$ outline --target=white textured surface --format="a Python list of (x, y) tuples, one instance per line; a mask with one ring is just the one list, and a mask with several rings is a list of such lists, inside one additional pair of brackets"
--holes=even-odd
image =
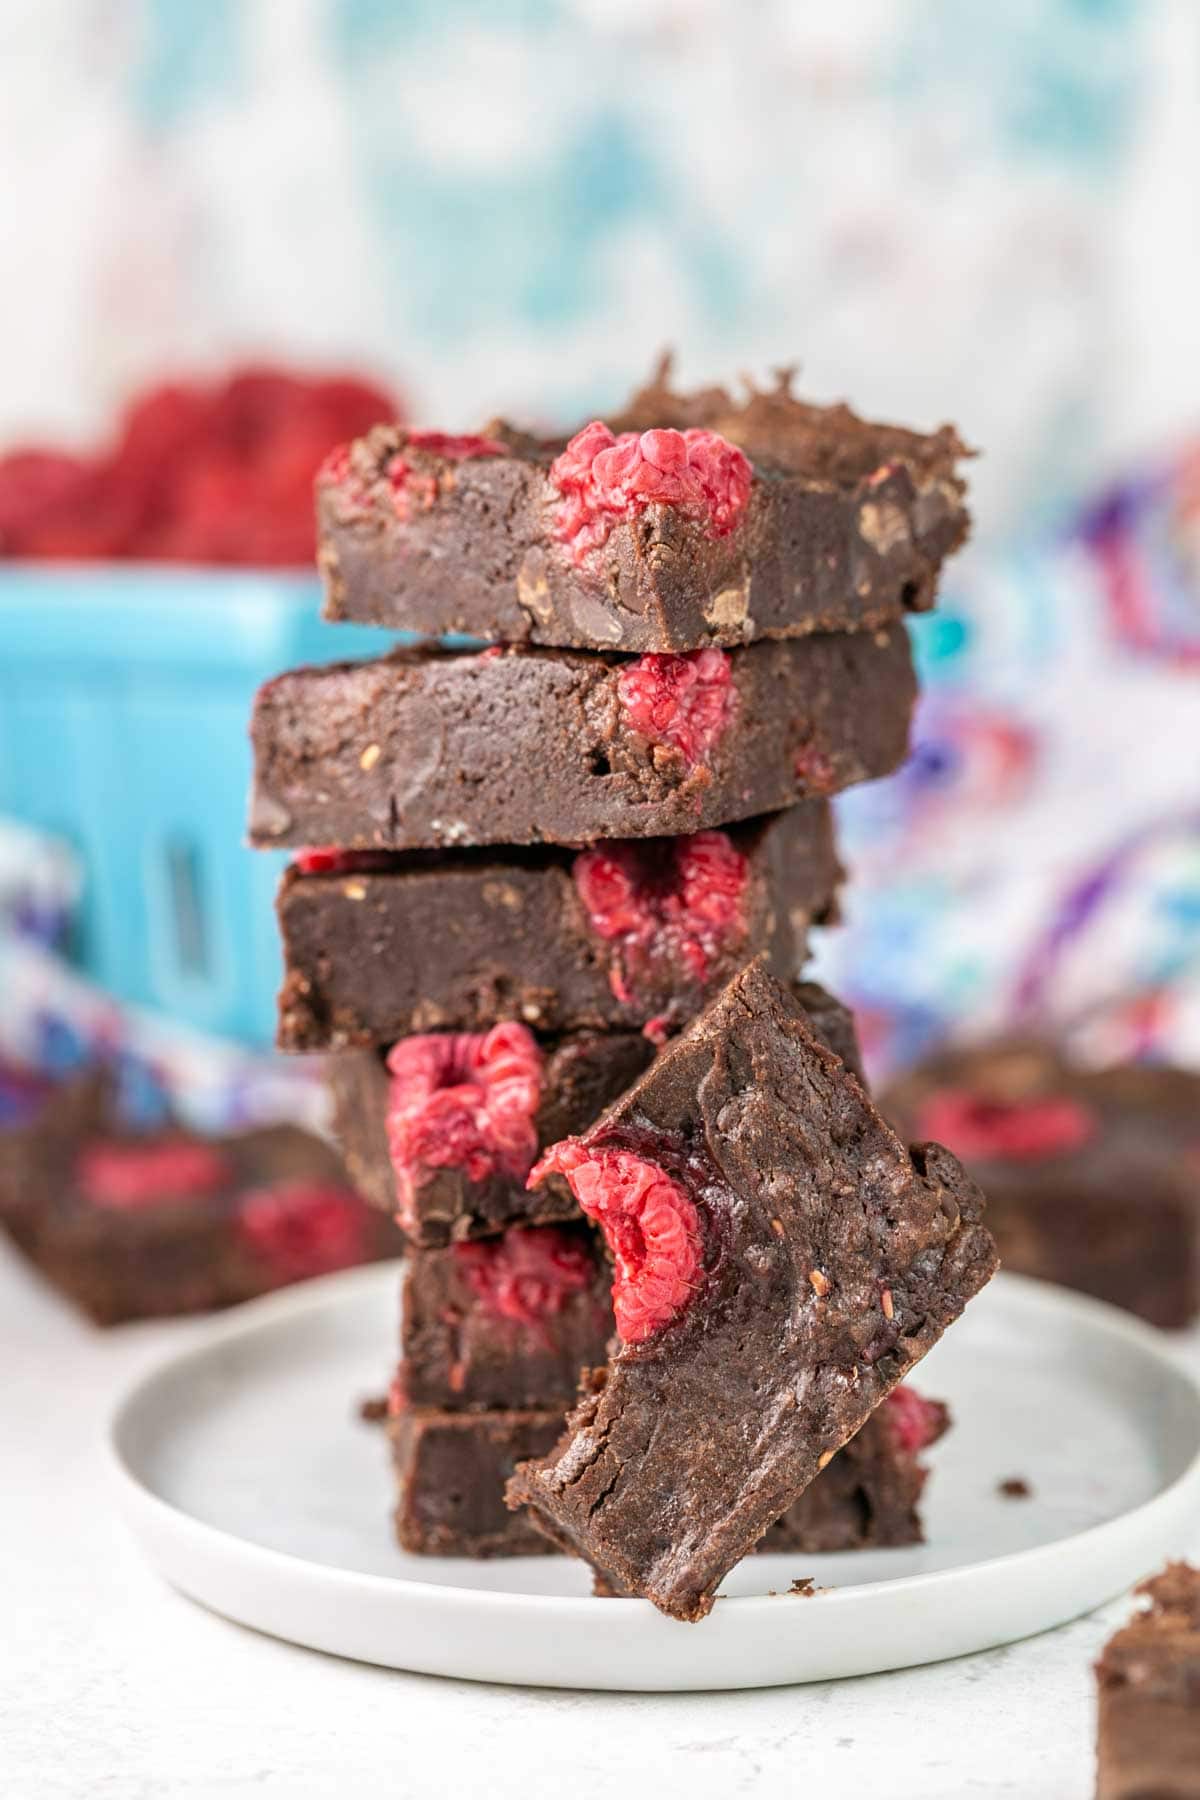
[(103, 1455), (103, 1424), (114, 1394), (173, 1341), (183, 1345), (195, 1328), (187, 1324), (92, 1334), (40, 1291), (6, 1254), (0, 1264), (0, 1444), (0, 1587), (5, 1609), (0, 1641), (0, 1752), (5, 1800), (154, 1800), (211, 1796), (322, 1800), (327, 1796), (515, 1796), (565, 1782), (576, 1800), (620, 1791), (686, 1793), (690, 1798), (819, 1791), (825, 1800), (1017, 1795), (1023, 1800), (1082, 1800), (1092, 1792), (1090, 1662), (1124, 1605), (1010, 1648), (927, 1669), (802, 1688), (700, 1696), (597, 1696), (480, 1686), (380, 1671), (296, 1650), (227, 1624), (171, 1593), (150, 1573), (114, 1518)]

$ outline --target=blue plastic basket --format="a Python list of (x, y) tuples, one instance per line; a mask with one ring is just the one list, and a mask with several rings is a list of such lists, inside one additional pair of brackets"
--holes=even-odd
[(397, 641), (392, 633), (321, 622), (316, 579), (265, 572), (189, 571), (150, 566), (49, 568), (13, 564), (0, 573), (0, 811), (66, 839), (82, 859), (85, 889), (76, 950), (83, 969), (122, 1000), (157, 1008), (196, 1027), (260, 1046), (270, 1041), (280, 968), (272, 899), (283, 856), (251, 852), (243, 841), (250, 759), (247, 729), (252, 696), (260, 681), (295, 664), (375, 654)]

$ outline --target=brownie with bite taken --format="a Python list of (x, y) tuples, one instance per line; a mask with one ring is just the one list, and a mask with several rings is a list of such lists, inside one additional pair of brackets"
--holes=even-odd
[(656, 1041), (703, 1005), (706, 996), (759, 951), (769, 952), (773, 966), (789, 975), (804, 957), (808, 927), (832, 917), (840, 876), (828, 804), (817, 801), (720, 831), (633, 842), (608, 841), (579, 850), (504, 850), (391, 856), (335, 851), (304, 852), (283, 875), (277, 907), (286, 963), (277, 1034), (281, 1049), (300, 1051), (388, 1045), (411, 1034), (439, 1030), (483, 1032), (499, 1021), (517, 1020), (541, 1032), (647, 1030)]
[(541, 441), (497, 421), (472, 437), (383, 426), (330, 454), (317, 478), (319, 554), (328, 618), (363, 621), (440, 637), (448, 632), (515, 643), (659, 653), (821, 632), (870, 630), (932, 605), (942, 563), (966, 539), (968, 520), (959, 465), (967, 452), (950, 426), (929, 435), (863, 420), (845, 406), (810, 405), (793, 396), (787, 371), (773, 388), (739, 402), (719, 387), (686, 396), (672, 391), (666, 362), (622, 414), (590, 424), (566, 441)]
[(30, 1122), (0, 1133), (0, 1227), (43, 1276), (97, 1324), (113, 1325), (132, 1319), (173, 1316), (227, 1306), (293, 1282), (401, 1253), (404, 1241), (392, 1223), (367, 1206), (350, 1184), (338, 1157), (323, 1141), (294, 1126), (280, 1125), (209, 1138), (173, 1125), (152, 1132), (132, 1130), (117, 1113), (114, 1082), (101, 1068), (69, 1079), (56, 1087)]
[(816, 1036), (802, 1008), (758, 961), (744, 969), (584, 1136), (553, 1146), (530, 1175), (533, 1186), (553, 1175), (566, 1179), (586, 1216), (601, 1226), (614, 1259), (615, 1348), (550, 1453), (522, 1465), (508, 1486), (509, 1505), (527, 1506), (551, 1540), (585, 1558), (613, 1593), (644, 1596), (676, 1619), (699, 1620), (710, 1610), (721, 1578), (795, 1502), (995, 1272), (996, 1252), (982, 1221), (983, 1197), (952, 1154), (933, 1143), (906, 1149), (877, 1113), (859, 1081)]
[(404, 649), (374, 661), (295, 669), (266, 682), (257, 695), (251, 729), (254, 756), (249, 835), (258, 848), (336, 845), (342, 848), (407, 850), (548, 843), (575, 846), (598, 839), (662, 837), (726, 825), (891, 773), (905, 758), (916, 685), (908, 636), (900, 624), (869, 633), (813, 636), (802, 641), (638, 658), (497, 646), (476, 654), (433, 649)]

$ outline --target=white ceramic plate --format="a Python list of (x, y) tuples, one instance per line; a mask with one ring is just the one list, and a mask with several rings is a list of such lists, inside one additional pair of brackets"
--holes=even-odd
[[(583, 1566), (555, 1556), (483, 1563), (403, 1556), (390, 1538), (391, 1486), (383, 1432), (358, 1420), (356, 1402), (382, 1390), (396, 1333), (397, 1266), (385, 1265), (330, 1278), (251, 1305), (208, 1326), (199, 1344), (161, 1366), (127, 1396), (113, 1420), (112, 1441), (126, 1516), (152, 1562), (181, 1591), (235, 1621), (315, 1649), (396, 1668), (483, 1680), (598, 1689), (673, 1690), (750, 1687), (846, 1676), (957, 1656), (1049, 1628), (1101, 1604), (1186, 1545), (1200, 1510), (1200, 1390), (1160, 1336), (1110, 1308), (1019, 1277), (998, 1277), (925, 1361), (918, 1383), (951, 1403), (957, 1423), (938, 1451), (925, 1509), (929, 1543), (916, 1549), (811, 1557), (753, 1555), (731, 1574), (708, 1621), (682, 1626), (640, 1601), (591, 1599)], [(793, 1576), (811, 1576), (825, 1592), (801, 1600), (786, 1593)], [(997, 1484), (1014, 1476), (1031, 1484), (1031, 1498), (1002, 1498)]]

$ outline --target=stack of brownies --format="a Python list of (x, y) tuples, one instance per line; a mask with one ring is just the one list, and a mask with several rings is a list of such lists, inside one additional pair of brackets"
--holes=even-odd
[[(286, 1051), (329, 1053), (341, 1149), (362, 1192), (398, 1219), (409, 1247), (403, 1271), (402, 1362), (390, 1399), (400, 1538), (408, 1550), (474, 1556), (567, 1547), (587, 1556), (603, 1589), (647, 1593), (668, 1611), (698, 1617), (724, 1569), (770, 1527), (764, 1547), (839, 1548), (919, 1537), (920, 1453), (944, 1424), (943, 1409), (896, 1384), (992, 1269), (976, 1193), (945, 1153), (910, 1155), (878, 1120), (859, 1078), (852, 1023), (837, 1002), (797, 979), (811, 926), (835, 920), (839, 871), (828, 797), (853, 783), (887, 775), (905, 756), (915, 686), (904, 615), (931, 606), (942, 559), (963, 540), (962, 450), (953, 430), (930, 437), (793, 398), (787, 378), (739, 405), (722, 390), (673, 393), (664, 369), (611, 424), (547, 444), (497, 423), (477, 438), (383, 428), (331, 455), (317, 481), (326, 614), (423, 635), (377, 662), (293, 670), (261, 690), (254, 717), (253, 843), (296, 850), (278, 896), (286, 972), (278, 1039)], [(752, 1419), (783, 1370), (793, 1386), (782, 1405), (825, 1433), (810, 1465), (787, 1454), (772, 1486), (745, 1449), (722, 1455), (716, 1392), (697, 1466), (716, 1459), (687, 1502), (695, 1536), (681, 1577), (656, 1582), (630, 1548), (635, 1518), (612, 1555), (595, 1540), (617, 1483), (656, 1531), (687, 1507), (626, 1458), (579, 1528), (554, 1498), (556, 1458), (576, 1458), (559, 1496), (585, 1484), (571, 1434), (591, 1431), (607, 1380), (613, 1444), (649, 1404), (654, 1416), (694, 1417), (700, 1363), (736, 1331), (729, 1368), (729, 1445), (764, 1441)], [(798, 1358), (830, 1359), (853, 1340), (864, 1378), (796, 1406)], [(695, 1543), (757, 1483), (762, 1501), (705, 1559)], [(785, 1313), (799, 1318), (791, 1273), (801, 1271), (806, 1348), (793, 1339), (782, 1364), (769, 1347)], [(735, 1394), (739, 1355), (777, 1365)], [(693, 1447), (680, 1438), (676, 1478), (686, 1485)]]

